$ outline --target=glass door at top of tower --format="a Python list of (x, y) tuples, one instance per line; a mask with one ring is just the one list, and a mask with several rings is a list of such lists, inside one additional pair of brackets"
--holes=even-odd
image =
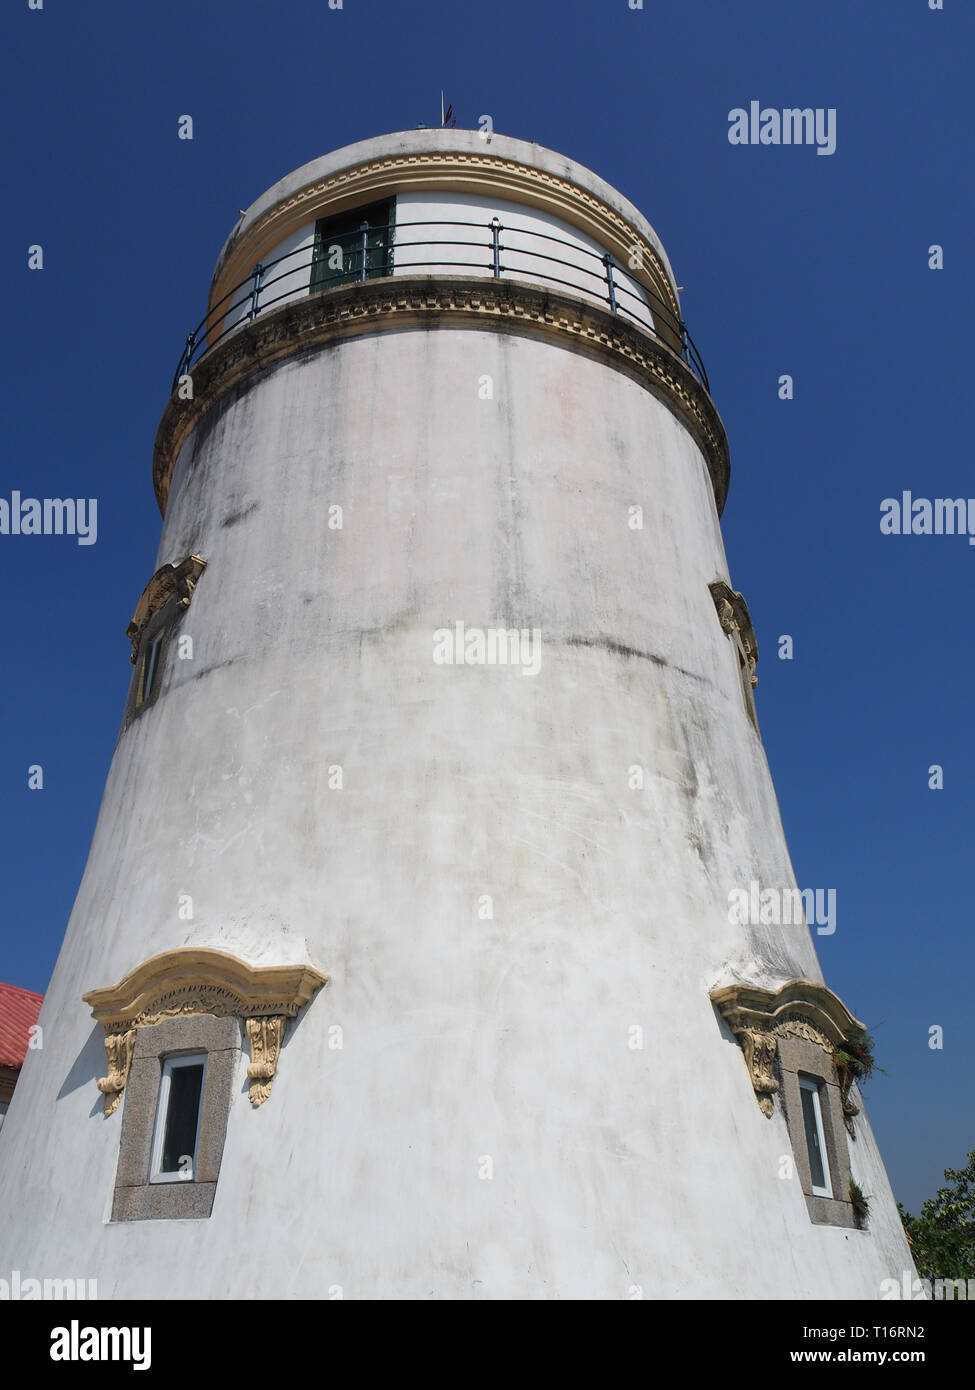
[[(310, 293), (365, 279), (382, 277), (392, 273), (392, 247), (395, 201), (391, 199), (350, 210), (332, 217), (319, 219), (316, 226)], [(363, 267), (363, 224), (365, 224), (365, 267)]]

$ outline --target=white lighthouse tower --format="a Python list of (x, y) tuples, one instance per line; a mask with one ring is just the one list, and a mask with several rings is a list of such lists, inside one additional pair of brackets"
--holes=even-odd
[(730, 475), (725, 433), (682, 319), (670, 262), (645, 217), (591, 171), (533, 143), (461, 130), (417, 130), (364, 141), (317, 159), (278, 182), (242, 215), (217, 261), (206, 320), (188, 340), (156, 440), (152, 475), (163, 518), (159, 555), (131, 592), (132, 682), (83, 881), (41, 1015), (45, 1047), (29, 1054), (0, 1138), (0, 1269), (97, 1281), (98, 1297), (246, 1297), (261, 1296), (406, 1299), (871, 1298), (913, 1266), (857, 1087), (864, 1028), (824, 982), (801, 908), (755, 714), (755, 630), (725, 558), (719, 522)]

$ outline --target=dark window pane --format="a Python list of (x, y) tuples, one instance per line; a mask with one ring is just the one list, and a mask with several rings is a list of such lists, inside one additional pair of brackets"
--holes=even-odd
[(392, 269), (392, 202), (384, 202), (321, 220), (317, 224), (310, 289), (314, 292), (362, 279), (362, 223), (367, 222), (366, 245), (366, 278), (388, 275)]
[(820, 1147), (818, 1127), (816, 1122), (814, 1092), (802, 1085), (801, 1092), (804, 1124), (809, 1158), (812, 1186), (822, 1188), (826, 1188), (825, 1161)]
[(161, 635), (150, 642), (146, 655), (143, 668), (143, 675), (141, 693), (141, 700), (144, 701), (150, 698), (158, 666), (162, 640)]
[(171, 1068), (170, 1085), (160, 1170), (167, 1173), (179, 1170), (181, 1157), (188, 1155), (195, 1160), (195, 1152), (204, 1066), (200, 1063)]

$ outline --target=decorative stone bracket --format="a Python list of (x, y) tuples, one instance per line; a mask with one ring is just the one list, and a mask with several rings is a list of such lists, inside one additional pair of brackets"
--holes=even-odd
[(109, 1032), (106, 1026), (105, 1047), (108, 1065), (108, 1075), (97, 1082), (98, 1088), (105, 1095), (104, 1108), (106, 1116), (112, 1114), (121, 1101), (134, 1051), (137, 1029), (123, 1027), (116, 1031)]
[(734, 591), (725, 581), (715, 581), (709, 586), (722, 629), (731, 636), (747, 672), (747, 676), (752, 687), (757, 685), (758, 679), (755, 673), (758, 657), (757, 641), (747, 605), (741, 593)]
[(105, 1114), (111, 1116), (121, 1101), (128, 1076), (138, 1028), (155, 1025), (165, 1019), (193, 1015), (238, 1016), (245, 1020), (252, 1058), (247, 1070), (251, 1105), (258, 1106), (269, 1097), (288, 1018), (293, 1018), (329, 978), (308, 965), (255, 967), (228, 952), (206, 948), (186, 947), (162, 953), (139, 965), (115, 986), (94, 990), (82, 996), (104, 1028), (108, 1075), (97, 1082), (105, 1097)]
[(247, 1067), (249, 1082), (249, 1098), (252, 1105), (257, 1107), (270, 1096), (271, 1087), (283, 1038), (285, 1018), (281, 1016), (246, 1018), (246, 1025), (251, 1051), (252, 1060)]
[[(780, 1086), (774, 1075), (779, 1038), (799, 1037), (817, 1044), (832, 1058), (835, 1048), (853, 1033), (865, 1032), (865, 1026), (852, 1016), (837, 995), (824, 985), (802, 978), (790, 980), (775, 991), (747, 984), (736, 984), (712, 991), (710, 997), (734, 1033), (743, 1051), (760, 1108), (768, 1118), (773, 1112), (773, 1098)], [(843, 1068), (837, 1067), (845, 1126), (854, 1139), (853, 1117), (860, 1111), (849, 1096), (854, 1077)]]
[(198, 555), (191, 555), (178, 564), (166, 564), (156, 571), (143, 591), (126, 633), (132, 645), (131, 664), (135, 664), (142, 633), (151, 619), (172, 597), (177, 596), (179, 609), (184, 609), (189, 606), (195, 586), (207, 562)]

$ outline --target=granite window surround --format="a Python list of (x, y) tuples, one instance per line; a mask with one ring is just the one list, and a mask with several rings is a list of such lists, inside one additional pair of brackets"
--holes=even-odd
[[(126, 1088), (111, 1221), (205, 1219), (211, 1214), (221, 1162), (231, 1103), (242, 1063), (242, 1027), (240, 1018), (202, 1014), (170, 1019), (138, 1029)], [(196, 1159), (192, 1178), (175, 1182), (150, 1182), (150, 1170), (164, 1060), (171, 1055), (203, 1051), (207, 1056), (201, 1103)]]
[[(795, 1161), (795, 1170), (811, 1222), (859, 1230), (850, 1195), (850, 1143), (856, 1141), (855, 1118), (860, 1110), (851, 1093), (853, 1077), (833, 1059), (846, 1039), (865, 1034), (865, 1025), (851, 1014), (841, 999), (822, 982), (798, 976), (773, 988), (741, 981), (710, 990), (710, 999), (740, 1046), (760, 1111), (769, 1120), (779, 1107), (785, 1122)], [(808, 1078), (817, 1084), (821, 1122), (832, 1197), (813, 1192), (800, 1081)]]
[[(839, 1076), (830, 1056), (818, 1045), (802, 1037), (779, 1038), (778, 1051), (779, 1095), (792, 1144), (797, 1173), (811, 1222), (857, 1229), (849, 1194), (851, 1173), (847, 1135), (844, 1125), (844, 1108)], [(828, 1197), (814, 1193), (807, 1145), (800, 1087), (800, 1078), (810, 1078), (819, 1083), (820, 1110), (832, 1196)]]

